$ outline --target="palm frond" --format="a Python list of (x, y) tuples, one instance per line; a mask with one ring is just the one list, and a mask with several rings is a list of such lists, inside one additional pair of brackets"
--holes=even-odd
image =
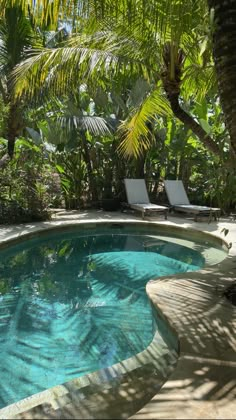
[[(70, 87), (78, 84), (78, 78), (85, 80), (92, 77), (95, 72), (106, 75), (109, 73), (118, 74), (119, 71), (134, 72), (140, 72), (144, 64), (137, 51), (134, 53), (134, 44), (130, 43), (129, 49), (126, 44), (126, 51), (123, 49), (124, 39), (121, 39), (118, 45), (118, 37), (112, 43), (111, 39), (107, 40), (107, 35), (101, 34), (101, 38), (95, 36), (87, 38), (79, 36), (74, 37), (70, 42), (68, 47), (64, 47), (52, 49), (46, 49), (35, 51), (33, 55), (17, 66), (12, 74), (12, 82), (16, 97), (23, 96), (32, 99), (35, 95), (39, 96), (43, 94), (47, 95), (47, 91), (52, 95), (59, 95), (72, 90)], [(132, 51), (132, 55), (128, 56), (130, 51)], [(133, 63), (129, 65), (129, 62)]]
[(191, 64), (184, 69), (184, 78), (182, 84), (182, 96), (187, 99), (194, 98), (198, 101), (202, 102), (201, 101), (207, 94), (207, 93), (211, 91), (216, 90), (217, 86), (216, 76), (214, 66), (210, 66), (203, 68), (202, 66), (195, 64)]
[(131, 90), (129, 96), (128, 105), (130, 104), (131, 106), (135, 108), (141, 105), (143, 101), (147, 95), (152, 90), (152, 86), (144, 79), (142, 78), (138, 78)]
[(70, 131), (74, 129), (78, 130), (87, 131), (96, 136), (101, 135), (110, 135), (111, 133), (108, 126), (106, 122), (102, 117), (86, 115), (75, 115), (71, 116), (67, 116), (59, 117), (57, 120), (61, 127), (65, 129)]
[(9, 74), (15, 65), (25, 58), (25, 55), (27, 48), (31, 48), (37, 45), (40, 45), (40, 40), (39, 36), (35, 33), (30, 21), (19, 6), (10, 7), (8, 4), (8, 8), (6, 8), (4, 17), (0, 21), (0, 59), (2, 71)]
[(152, 122), (152, 121), (159, 116), (171, 116), (172, 114), (169, 104), (161, 92), (155, 90), (148, 96), (142, 104), (133, 114), (130, 119), (128, 119), (121, 124), (119, 128), (119, 132), (121, 136), (122, 140), (119, 146), (118, 151), (122, 154), (128, 157), (133, 156), (137, 157), (144, 150), (148, 149), (151, 145), (152, 137), (151, 133), (148, 127), (148, 123)]

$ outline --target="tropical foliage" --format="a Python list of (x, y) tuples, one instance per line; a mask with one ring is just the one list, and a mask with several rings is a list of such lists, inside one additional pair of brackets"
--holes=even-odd
[(235, 184), (233, 120), (228, 104), (223, 106), (228, 118), (223, 115), (217, 84), (216, 69), (218, 78), (223, 71), (223, 64), (214, 66), (220, 51), (215, 49), (216, 37), (222, 33), (213, 25), (216, 17), (211, 8), (216, 8), (216, 14), (223, 13), (223, 8), (217, 8), (217, 1), (173, 0), (151, 0), (147, 2), (136, 0), (57, 1), (52, 3), (1, 0), (0, 31), (0, 93), (1, 175), (0, 194), (5, 203), (2, 207), (2, 214), (13, 214), (9, 221), (49, 217), (51, 207), (79, 208), (92, 207), (106, 207), (109, 200), (114, 199), (113, 208), (119, 208), (119, 202), (126, 200), (122, 181), (124, 177), (145, 177), (152, 201), (167, 203), (161, 182), (166, 178), (183, 179), (193, 202), (217, 205), (227, 212), (235, 206)]

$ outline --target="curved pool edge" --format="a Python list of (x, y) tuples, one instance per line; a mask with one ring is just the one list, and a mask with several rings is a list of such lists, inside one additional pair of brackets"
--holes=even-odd
[[(155, 395), (166, 380), (163, 390), (169, 382), (166, 374), (158, 376), (155, 371), (157, 367), (156, 362), (160, 362), (159, 357), (155, 358), (155, 337), (153, 342), (141, 353), (123, 362), (113, 366), (71, 381), (27, 398), (0, 410), (0, 418), (58, 418), (66, 411), (70, 418), (127, 418), (137, 411)], [(182, 308), (183, 299), (177, 300), (175, 296), (179, 296), (179, 290), (175, 290), (179, 283), (179, 279), (184, 279), (185, 285), (190, 281), (190, 289), (194, 281), (203, 275), (210, 275), (219, 268), (215, 266), (203, 270), (160, 279), (156, 282), (151, 280), (147, 285), (147, 293), (157, 311), (161, 311), (163, 322), (169, 324), (169, 331), (171, 336), (177, 344), (177, 334), (180, 341), (180, 361), (171, 376), (171, 379), (178, 370), (185, 352), (184, 335), (173, 314), (179, 313), (183, 316), (178, 305)], [(32, 233), (26, 232), (9, 239), (11, 243), (23, 238), (27, 239), (47, 229), (44, 227)], [(227, 244), (222, 238), (212, 240), (219, 242)], [(69, 222), (61, 228), (63, 229), (73, 225)], [(175, 301), (175, 308), (169, 303)], [(137, 415), (142, 416), (142, 409)], [(155, 413), (155, 418), (162, 418)], [(54, 225), (50, 229), (58, 228)], [(168, 355), (167, 362), (171, 361)], [(137, 219), (132, 223), (138, 223)], [(218, 301), (221, 298), (217, 294)], [(176, 350), (172, 361), (176, 356)], [(160, 224), (154, 222), (155, 226)], [(179, 226), (175, 226), (179, 231)], [(198, 231), (197, 235), (202, 234)], [(88, 225), (87, 221), (83, 222)], [(225, 259), (220, 265), (224, 263)]]
[(132, 357), (110, 367), (99, 370), (38, 393), (5, 407), (0, 410), (0, 419), (27, 418), (27, 419), (60, 418), (91, 419), (126, 418), (136, 412), (158, 392), (172, 372), (176, 366), (178, 358), (179, 350), (177, 337), (171, 332), (169, 332), (167, 341), (172, 344), (170, 349), (168, 345), (160, 347), (160, 335), (156, 329), (152, 342), (146, 349)]
[(92, 229), (102, 225), (107, 226), (112, 224), (115, 227), (121, 224), (138, 225), (143, 227), (148, 226), (158, 227), (161, 232), (169, 229), (171, 233), (176, 234), (184, 238), (189, 235), (195, 240), (210, 240), (212, 244), (224, 247), (227, 249), (229, 243), (226, 239), (208, 232), (190, 227), (185, 227), (171, 224), (158, 222), (152, 222), (140, 220), (129, 220), (115, 219), (113, 220), (95, 220), (92, 222), (75, 220), (59, 223), (55, 222), (40, 222), (33, 225), (20, 226), (19, 230), (13, 229), (13, 233), (7, 232), (5, 237), (0, 237), (0, 250), (8, 246), (16, 245), (23, 240), (33, 239), (48, 234), (48, 232), (61, 232), (71, 230), (74, 226), (88, 229)]
[(146, 291), (153, 305), (157, 309), (168, 324), (170, 329), (176, 333), (179, 340), (180, 350), (178, 363), (176, 368), (156, 396), (138, 412), (129, 418), (133, 420), (152, 419), (234, 419), (236, 410), (235, 391), (236, 363), (236, 308), (224, 297), (224, 291), (235, 279), (236, 253), (236, 226), (233, 222), (230, 227), (231, 231), (228, 241), (230, 251), (228, 256), (218, 264), (198, 271), (169, 276), (161, 279), (149, 281), (146, 286)]

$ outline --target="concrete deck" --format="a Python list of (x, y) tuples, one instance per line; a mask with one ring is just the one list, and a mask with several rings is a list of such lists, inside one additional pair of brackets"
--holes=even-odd
[[(111, 418), (156, 419), (236, 419), (235, 385), (236, 381), (236, 308), (223, 295), (225, 288), (235, 280), (236, 268), (236, 222), (228, 219), (221, 219), (217, 222), (213, 221), (209, 224), (204, 222), (195, 222), (191, 220), (169, 216), (167, 222), (161, 218), (156, 219), (158, 224), (164, 224), (170, 226), (181, 226), (186, 229), (191, 228), (210, 233), (225, 239), (232, 244), (227, 258), (219, 264), (205, 268), (197, 272), (186, 273), (149, 282), (147, 286), (147, 292), (155, 307), (160, 311), (172, 331), (177, 334), (180, 345), (180, 351), (177, 367), (159, 391), (155, 394), (155, 382), (149, 370), (149, 387), (154, 389), (147, 388), (141, 374), (137, 388), (128, 380), (122, 384), (123, 388), (119, 388), (119, 396), (112, 388), (95, 392), (89, 406), (84, 403), (87, 394), (83, 392), (83, 400), (73, 401), (65, 397), (59, 408), (48, 399), (48, 393), (35, 407), (30, 396), (24, 405), (16, 404), (12, 407), (0, 410), (0, 418)], [(119, 213), (89, 212), (57, 214), (51, 222), (36, 223), (14, 226), (0, 226), (0, 242), (19, 237), (30, 232), (32, 233), (52, 227), (74, 223), (95, 222), (104, 220), (117, 221), (140, 221), (139, 217)], [(132, 406), (132, 398), (136, 401), (131, 411), (126, 409), (129, 400)], [(222, 229), (227, 229), (229, 233), (225, 237)], [(80, 404), (87, 409), (81, 411)]]

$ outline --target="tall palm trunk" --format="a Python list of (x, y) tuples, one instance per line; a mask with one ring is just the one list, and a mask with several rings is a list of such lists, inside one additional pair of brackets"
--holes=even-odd
[(176, 55), (174, 65), (174, 73), (172, 69), (171, 56), (171, 46), (168, 42), (165, 46), (163, 55), (164, 63), (164, 68), (162, 74), (162, 79), (163, 85), (165, 90), (173, 112), (176, 117), (187, 127), (191, 129), (193, 133), (197, 136), (204, 146), (215, 154), (219, 155), (220, 151), (218, 145), (214, 141), (196, 121), (193, 117), (186, 112), (180, 105), (179, 101), (181, 80), (182, 72), (182, 67), (184, 58), (183, 53), (181, 49), (179, 49)]
[(8, 154), (11, 160), (13, 157), (14, 151), (16, 138), (18, 137), (23, 127), (22, 121), (23, 119), (21, 115), (20, 114), (19, 109), (16, 103), (10, 105), (8, 119), (7, 135), (8, 145)]
[(219, 155), (219, 149), (217, 145), (213, 140), (205, 131), (194, 119), (194, 118), (185, 111), (181, 107), (179, 103), (179, 94), (177, 93), (173, 93), (171, 90), (169, 93), (167, 89), (166, 91), (167, 95), (171, 106), (171, 108), (174, 114), (186, 127), (190, 128), (195, 135), (196, 135), (206, 148), (214, 153), (214, 154)]
[(82, 143), (83, 147), (83, 151), (82, 151), (84, 159), (86, 163), (88, 176), (89, 181), (89, 185), (92, 197), (92, 201), (95, 202), (99, 201), (98, 200), (98, 194), (96, 182), (96, 178), (94, 177), (92, 165), (90, 157), (89, 149), (88, 148), (86, 136), (84, 132), (82, 132), (81, 135)]
[(225, 117), (225, 122), (230, 135), (231, 145), (236, 156), (236, 69), (236, 52), (235, 48), (236, 32), (236, 0), (208, 0), (209, 8), (214, 10), (213, 52), (215, 64), (218, 80), (219, 92), (222, 106)]

